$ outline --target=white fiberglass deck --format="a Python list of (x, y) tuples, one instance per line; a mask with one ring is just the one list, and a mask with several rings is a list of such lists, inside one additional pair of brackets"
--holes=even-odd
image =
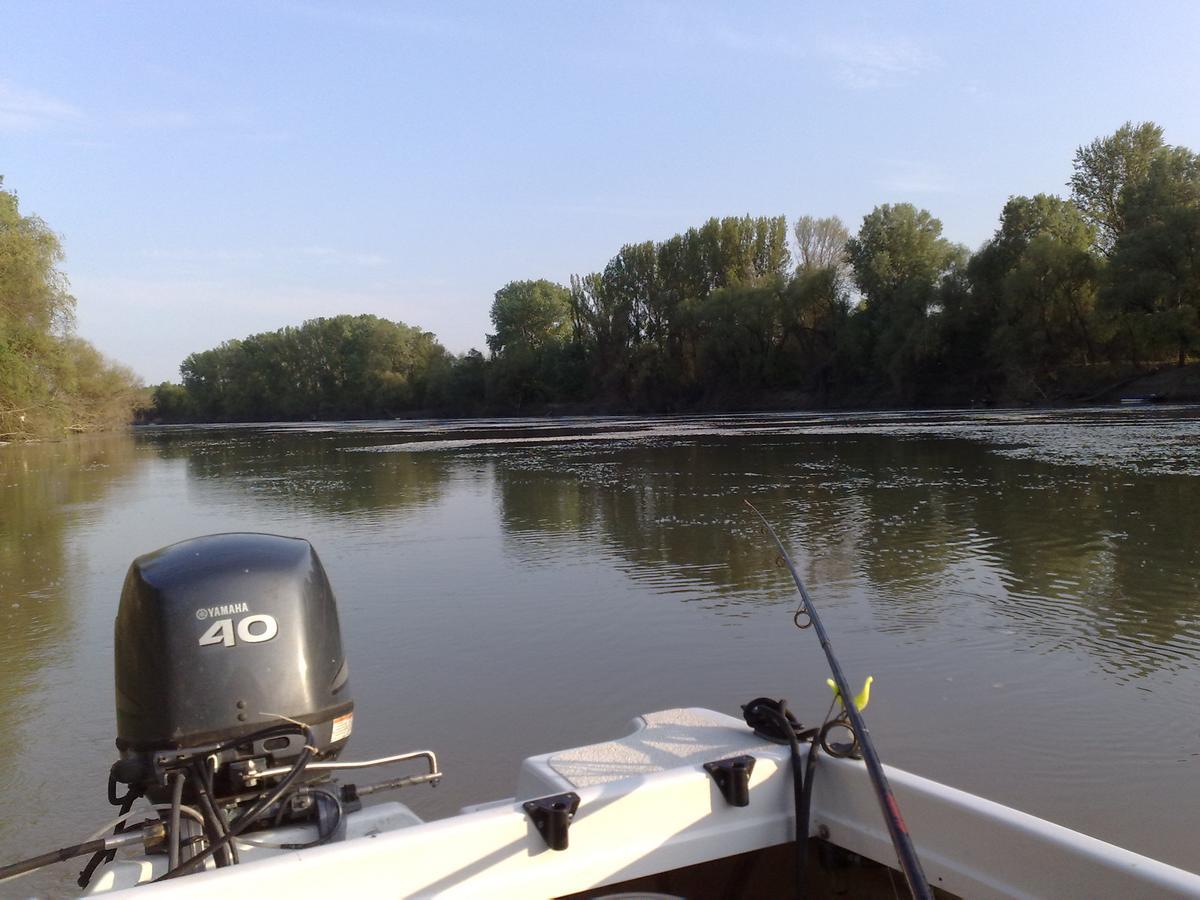
[[(384, 831), (311, 850), (281, 852), (253, 864), (212, 871), (137, 890), (174, 897), (208, 897), (219, 894), (296, 898), (346, 895), (384, 897), (443, 895), (505, 897), (558, 896), (787, 842), (794, 830), (789, 749), (759, 740), (741, 720), (703, 709), (674, 709), (638, 717), (632, 734), (619, 740), (532, 757), (521, 764), (517, 798), (474, 806), (451, 818)], [(983, 799), (897, 769), (886, 770), (931, 884), (955, 894), (972, 897), (1200, 897), (1200, 877)], [(862, 762), (819, 757), (809, 832), (875, 861), (894, 865), (894, 855)], [(569, 848), (561, 852), (549, 850), (519, 801), (568, 791), (578, 794), (581, 803), (569, 830)], [(742, 753), (755, 757), (748, 807), (729, 806), (702, 764)], [(133, 883), (118, 876), (108, 889)], [(135, 877), (150, 878), (149, 863)]]

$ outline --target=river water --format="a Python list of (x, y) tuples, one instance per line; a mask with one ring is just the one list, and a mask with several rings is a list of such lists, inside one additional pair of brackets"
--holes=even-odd
[[(813, 634), (793, 628), (794, 592), (741, 501), (755, 502), (791, 547), (851, 681), (876, 676), (867, 718), (884, 761), (1180, 865), (1200, 870), (1200, 407), (1145, 407), (1070, 411), (439, 421), (158, 429), (44, 445), (0, 447), (0, 852), (2, 863), (81, 840), (114, 815), (104, 795), (113, 748), (112, 623), (124, 574), (133, 557), (178, 540), (219, 531), (263, 531), (308, 537), (317, 548), (337, 593), (357, 712), (348, 757), (433, 748), (447, 774), (442, 786), (410, 788), (399, 796), (425, 818), (450, 814), (463, 804), (512, 795), (521, 757), (622, 735), (636, 713), (700, 704), (730, 713), (756, 695), (786, 696), (804, 721), (819, 719), (829, 703), (824, 658)], [(79, 866), (69, 863), (0, 891), (67, 893)]]

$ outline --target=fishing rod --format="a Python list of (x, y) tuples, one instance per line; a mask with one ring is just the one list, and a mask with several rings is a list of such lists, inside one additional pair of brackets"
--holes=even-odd
[[(817, 635), (824, 652), (855, 741), (859, 747), (901, 867), (912, 896), (921, 900), (933, 900), (926, 877), (866, 726), (841, 668), (833, 652), (830, 641), (813, 603), (793, 562), (782, 542), (769, 522), (753, 504), (746, 500), (745, 504), (760, 520), (779, 551), (781, 558), (792, 576), (803, 603), (803, 611)], [(803, 838), (797, 833), (797, 842)]]

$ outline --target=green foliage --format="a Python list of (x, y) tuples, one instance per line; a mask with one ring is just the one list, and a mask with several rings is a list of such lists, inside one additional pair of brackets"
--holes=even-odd
[(707, 393), (714, 396), (726, 391), (744, 394), (758, 390), (764, 386), (772, 354), (778, 344), (781, 333), (780, 322), (782, 282), (765, 282), (721, 288), (711, 293), (702, 303), (699, 310), (699, 333), (697, 365), (700, 380)]
[(54, 404), (66, 415), (67, 429), (76, 432), (102, 431), (128, 424), (141, 392), (140, 380), (130, 369), (107, 359), (88, 342), (73, 336), (62, 338), (49, 380), (55, 393)]
[(1120, 208), (1125, 226), (1114, 247), (1104, 296), (1108, 310), (1123, 321), (1132, 357), (1159, 360), (1172, 355), (1180, 366), (1200, 347), (1200, 156), (1184, 148), (1163, 148), (1155, 155), (1142, 182), (1127, 189)]
[[(749, 217), (714, 219), (660, 243), (648, 242), (624, 246), (601, 273), (572, 277), (571, 304), (576, 342), (583, 347), (597, 393), (612, 402), (631, 402), (640, 407), (663, 408), (693, 397), (715, 385), (712, 376), (701, 368), (717, 364), (719, 342), (706, 332), (711, 328), (726, 329), (743, 338), (745, 327), (730, 320), (724, 307), (739, 301), (706, 302), (715, 291), (733, 291), (729, 296), (751, 296), (742, 291), (786, 279), (791, 261), (785, 217)], [(732, 310), (734, 317), (744, 317), (744, 311)], [(754, 338), (760, 345), (771, 338)]]
[(64, 256), (58, 238), (39, 217), (21, 215), (16, 194), (3, 190), (0, 178), (0, 440), (60, 435), (67, 431), (94, 431), (128, 424), (139, 389), (136, 376), (127, 369), (105, 359), (91, 345), (71, 334), (75, 301), (70, 294), (67, 279), (58, 268)]
[(75, 300), (69, 293), (67, 280), (57, 267), (64, 257), (59, 239), (38, 216), (21, 216), (16, 194), (2, 189), (3, 181), (0, 177), (0, 314), (9, 329), (26, 328), (42, 333), (64, 332), (72, 322)]
[(154, 416), (162, 421), (169, 422), (184, 422), (194, 418), (195, 413), (191, 396), (188, 391), (183, 385), (170, 382), (162, 382), (153, 389), (151, 396), (151, 405)]
[(929, 291), (958, 255), (958, 248), (941, 236), (942, 224), (926, 210), (919, 210), (910, 203), (880, 205), (865, 216), (858, 235), (847, 241), (846, 252), (858, 286), (870, 307), (882, 308), (905, 299), (921, 299), (921, 294)]
[(570, 345), (575, 326), (570, 292), (566, 287), (544, 280), (511, 282), (495, 294), (490, 316), (496, 332), (487, 336), (487, 343), (493, 355), (492, 365), (485, 378), (485, 395), (497, 406), (521, 410), (530, 403), (543, 403), (569, 398), (579, 386), (578, 351)]
[(1007, 362), (1009, 379), (1018, 384), (1025, 380), (1037, 393), (1045, 393), (1040, 385), (1062, 367), (1094, 362), (1095, 352), (1090, 326), (1096, 289), (1096, 262), (1087, 251), (1071, 246), (1047, 232), (1033, 237), (1004, 279), (1002, 287), (1002, 321), (993, 338), (997, 356)]
[(482, 353), (474, 349), (463, 355), (456, 357), (448, 355), (433, 361), (428, 376), (427, 401), (432, 408), (457, 412), (461, 414), (473, 414), (481, 411), (486, 389), (487, 362)]
[(966, 368), (977, 389), (988, 396), (998, 391), (1046, 400), (1048, 386), (1059, 368), (1095, 362), (1095, 300), (1100, 263), (1090, 250), (1096, 233), (1076, 205), (1052, 195), (1040, 194), (1033, 197), (1013, 197), (1005, 204), (997, 232), (968, 263), (966, 292), (959, 291), (946, 305), (946, 324), (963, 354), (955, 367)]
[(570, 293), (566, 288), (543, 279), (535, 281), (515, 281), (496, 292), (491, 311), (491, 320), (496, 333), (487, 336), (488, 349), (494, 354), (502, 354), (507, 350), (537, 350), (550, 343), (568, 340), (571, 335), (571, 316)]
[(302, 325), (254, 335), (188, 356), (181, 366), (182, 384), (188, 403), (174, 408), (189, 409), (201, 419), (224, 421), (308, 418), (344, 418), (386, 416), (425, 405), (428, 376), (447, 355), (431, 333), (370, 315), (310, 319)]
[(1163, 147), (1163, 128), (1151, 122), (1138, 123), (1127, 122), (1112, 135), (1096, 139), (1089, 144), (1078, 148), (1074, 158), (1074, 172), (1069, 183), (1072, 190), (1072, 199), (1081, 211), (1086, 221), (1096, 229), (1095, 246), (1103, 254), (1111, 253), (1125, 226), (1124, 197), (1127, 190), (1135, 188), (1146, 178), (1152, 160)]
[(798, 218), (793, 228), (799, 256), (798, 266), (800, 270), (807, 271), (823, 269), (837, 269), (845, 265), (845, 247), (851, 235), (839, 217), (817, 218), (805, 215)]
[(942, 237), (942, 223), (927, 211), (905, 203), (879, 206), (866, 216), (858, 234), (846, 243), (846, 254), (864, 302), (859, 313), (865, 321), (872, 361), (877, 370), (888, 375), (893, 389), (906, 400), (915, 400), (920, 380), (927, 376), (936, 356), (936, 325), (931, 318), (938, 300), (937, 289), (942, 279), (966, 260), (966, 250)]

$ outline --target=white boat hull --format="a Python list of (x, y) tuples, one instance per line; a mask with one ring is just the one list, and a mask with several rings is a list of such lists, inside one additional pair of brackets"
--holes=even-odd
[[(303, 851), (259, 851), (270, 858), (138, 888), (138, 894), (206, 898), (219, 895), (292, 898), (440, 896), (535, 897), (561, 896), (790, 842), (794, 827), (789, 748), (762, 741), (739, 720), (709, 710), (681, 708), (636, 718), (633, 734), (616, 741), (533, 757), (522, 763), (516, 798), (469, 808), (458, 816), (416, 825), (400, 804), (381, 804), (350, 816), (350, 840)], [(901, 770), (885, 767), (931, 885), (966, 897), (1200, 897), (1200, 876)], [(863, 763), (819, 756), (809, 834), (893, 868), (896, 860)], [(569, 848), (551, 851), (521, 805), (523, 800), (565, 792), (575, 792), (581, 800), (568, 832)], [(702, 763), (744, 754), (754, 756), (748, 807), (729, 805)], [(165, 871), (165, 859), (150, 857), (102, 868), (90, 892), (105, 893), (145, 882)]]

